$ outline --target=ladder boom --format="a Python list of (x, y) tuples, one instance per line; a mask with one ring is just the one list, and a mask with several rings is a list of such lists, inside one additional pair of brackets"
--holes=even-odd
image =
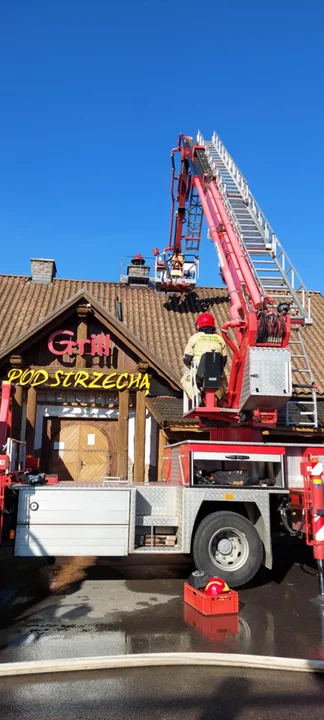
[[(205, 215), (209, 234), (217, 253), (221, 276), (229, 291), (230, 307), (230, 320), (222, 326), (222, 335), (233, 352), (233, 359), (227, 395), (227, 406), (214, 408), (214, 395), (211, 390), (203, 394), (205, 408), (198, 407), (194, 370), (192, 377), (193, 408), (187, 403), (187, 414), (195, 410), (195, 417), (204, 417), (216, 420), (227, 414), (227, 422), (240, 421), (243, 412), (252, 413), (257, 422), (276, 423), (277, 409), (287, 405), (287, 424), (296, 424), (296, 402), (287, 402), (295, 389), (300, 394), (305, 388), (312, 398), (298, 409), (309, 425), (317, 426), (316, 389), (306, 350), (300, 332), (302, 326), (311, 323), (310, 306), (310, 294), (255, 200), (244, 177), (215, 132), (207, 142), (199, 131), (196, 143), (191, 137), (180, 135), (177, 148), (172, 151), (172, 180), (171, 184), (172, 206), (169, 245), (156, 260), (155, 288), (169, 292), (186, 291), (194, 289), (198, 275), (198, 256), (191, 253), (199, 251), (202, 221)], [(294, 333), (292, 351), (287, 349), (290, 339), (291, 327)], [(177, 152), (180, 159), (180, 168), (177, 178), (175, 159)], [(236, 346), (229, 334), (231, 327), (236, 332)], [(253, 387), (253, 378), (259, 378)], [(176, 198), (174, 190), (177, 181)]]
[(247, 182), (215, 131), (210, 141), (205, 141), (200, 131), (197, 135), (197, 143), (204, 147), (212, 171), (215, 175), (226, 208), (232, 219), (239, 237), (246, 251), (254, 271), (257, 276), (264, 295), (275, 293), (276, 298), (290, 303), (291, 322), (301, 322), (306, 325), (312, 322), (310, 312), (310, 294), (298, 273), (250, 190)]

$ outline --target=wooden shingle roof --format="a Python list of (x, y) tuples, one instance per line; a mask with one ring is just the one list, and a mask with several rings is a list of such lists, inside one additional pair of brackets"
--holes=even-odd
[[(199, 313), (207, 310), (213, 314), (218, 328), (229, 319), (229, 300), (226, 288), (200, 287), (186, 297), (175, 296), (171, 297), (148, 288), (129, 287), (120, 283), (76, 280), (54, 279), (51, 284), (33, 283), (28, 276), (0, 275), (0, 350), (19, 338), (81, 291), (87, 292), (110, 313), (115, 315), (115, 306), (117, 299), (121, 304), (123, 325), (134, 335), (174, 374), (180, 378), (183, 366), (182, 359), (185, 346), (188, 338), (195, 330), (195, 322)], [(313, 292), (312, 297), (312, 310), (313, 324), (302, 331), (319, 392), (324, 397), (324, 372), (323, 368), (324, 352), (324, 297), (318, 292)]]

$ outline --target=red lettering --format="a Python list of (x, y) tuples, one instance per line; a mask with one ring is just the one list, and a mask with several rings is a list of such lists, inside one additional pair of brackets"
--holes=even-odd
[(91, 349), (90, 353), (93, 358), (96, 354), (96, 335), (92, 334), (91, 337)]
[(78, 344), (74, 341), (70, 340), (64, 340), (56, 341), (58, 345), (63, 346), (63, 349), (58, 350), (58, 349), (54, 347), (54, 342), (57, 336), (62, 335), (67, 335), (73, 338), (73, 332), (68, 330), (60, 330), (51, 334), (48, 341), (48, 349), (55, 355), (62, 356), (65, 354), (72, 355), (73, 348)]
[(66, 335), (72, 338), (74, 334), (73, 331), (67, 330), (58, 330), (51, 334), (48, 340), (48, 348), (51, 353), (58, 356), (62, 356), (65, 354), (71, 356), (74, 348), (77, 348), (80, 355), (84, 355), (86, 351), (85, 347), (90, 345), (89, 354), (93, 357), (96, 355), (101, 356), (110, 354), (110, 335), (108, 334), (103, 337), (102, 334), (98, 335), (92, 334), (90, 339), (84, 339), (75, 341), (71, 339), (67, 340), (57, 340), (58, 336), (62, 335)]
[(85, 353), (85, 345), (87, 344), (91, 344), (90, 341), (91, 340), (86, 339), (84, 340), (79, 340), (78, 342), (78, 346), (79, 354), (82, 355)]
[(105, 336), (105, 355), (108, 356), (109, 356), (110, 352), (110, 335), (108, 334), (106, 335)]

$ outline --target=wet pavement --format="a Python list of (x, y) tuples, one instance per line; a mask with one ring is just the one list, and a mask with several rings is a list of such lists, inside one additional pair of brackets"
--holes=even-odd
[[(2, 626), (0, 630), (0, 662), (146, 652), (233, 652), (316, 659), (324, 659), (324, 610), (310, 601), (317, 593), (317, 578), (311, 559), (303, 547), (293, 552), (285, 544), (283, 550), (280, 546), (274, 573), (261, 575), (247, 588), (240, 590), (240, 615), (206, 617), (183, 603), (183, 582), (191, 572), (191, 565), (186, 557), (132, 557), (112, 562), (90, 558), (60, 558), (54, 567), (41, 566), (31, 572), (29, 585), (26, 578), (18, 598), (7, 604), (9, 615), (2, 614)], [(28, 576), (28, 563), (24, 569)], [(292, 564), (297, 558), (299, 563)]]
[(109, 671), (103, 672), (46, 676), (39, 678), (3, 678), (0, 688), (0, 707), (2, 720), (15, 720), (19, 717), (29, 720), (50, 720), (60, 718), (67, 720), (100, 720), (104, 718), (118, 720), (217, 720), (298, 720), (311, 716), (312, 720), (321, 720), (323, 716), (324, 692), (324, 675), (274, 672), (217, 668), (183, 667)]

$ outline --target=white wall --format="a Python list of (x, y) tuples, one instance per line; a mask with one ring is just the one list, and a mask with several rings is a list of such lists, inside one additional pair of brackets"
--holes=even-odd
[(135, 410), (129, 410), (128, 429), (128, 480), (133, 481), (134, 458), (135, 450)]

